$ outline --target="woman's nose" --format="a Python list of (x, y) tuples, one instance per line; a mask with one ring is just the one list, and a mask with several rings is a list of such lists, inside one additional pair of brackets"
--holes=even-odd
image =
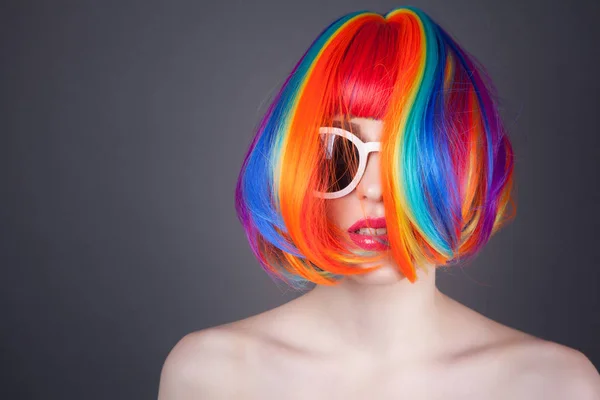
[(382, 201), (382, 187), (380, 173), (380, 154), (376, 152), (369, 154), (365, 171), (357, 187), (357, 193), (360, 199), (365, 199), (373, 201)]

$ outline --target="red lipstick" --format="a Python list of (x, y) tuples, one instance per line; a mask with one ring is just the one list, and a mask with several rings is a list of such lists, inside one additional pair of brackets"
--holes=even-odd
[(375, 229), (386, 228), (386, 223), (385, 218), (381, 218), (368, 218), (359, 220), (348, 229), (349, 235), (352, 241), (358, 246), (369, 251), (383, 251), (389, 249), (387, 233), (380, 235), (365, 235), (354, 232), (362, 228), (371, 228)]

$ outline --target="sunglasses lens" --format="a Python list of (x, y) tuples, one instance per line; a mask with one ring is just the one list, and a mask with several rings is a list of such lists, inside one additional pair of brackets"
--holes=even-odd
[(323, 159), (322, 173), (326, 178), (325, 183), (327, 187), (325, 191), (329, 193), (340, 191), (349, 186), (355, 176), (358, 169), (359, 161), (359, 153), (358, 149), (352, 141), (340, 135), (329, 133), (325, 133), (321, 135), (321, 140)]

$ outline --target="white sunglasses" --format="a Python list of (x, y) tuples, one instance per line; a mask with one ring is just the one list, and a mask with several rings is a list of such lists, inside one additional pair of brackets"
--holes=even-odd
[[(333, 127), (321, 127), (318, 132), (325, 147), (325, 157), (330, 160), (335, 156), (334, 151), (334, 145), (336, 140), (341, 140), (345, 139), (349, 140), (356, 149), (358, 153), (358, 166), (354, 175), (348, 184), (338, 190), (330, 192), (325, 192), (315, 191), (314, 194), (318, 197), (328, 199), (332, 199), (342, 197), (351, 192), (355, 189), (363, 175), (366, 168), (369, 153), (381, 151), (381, 142), (364, 142), (354, 134), (341, 128)], [(340, 177), (335, 177), (337, 182)]]

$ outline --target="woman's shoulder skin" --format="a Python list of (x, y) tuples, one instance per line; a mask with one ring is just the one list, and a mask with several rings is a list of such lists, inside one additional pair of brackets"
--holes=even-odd
[(239, 383), (244, 367), (244, 353), (247, 346), (247, 339), (234, 329), (223, 326), (217, 326), (188, 334), (179, 340), (169, 353), (163, 365), (160, 378), (158, 400), (214, 399), (235, 399), (244, 397), (237, 391), (241, 389)]
[[(162, 369), (159, 390), (159, 400), (269, 398), (264, 396), (263, 389), (252, 377), (263, 368), (268, 369), (274, 357), (298, 353), (298, 343), (291, 345), (285, 341), (285, 333), (273, 324), (273, 315), (282, 316), (280, 307), (242, 320), (191, 333), (182, 338), (173, 348), (166, 359)], [(462, 349), (454, 365), (448, 365), (447, 370), (464, 371), (464, 381), (480, 391), (493, 390), (492, 398), (529, 399), (542, 397), (546, 400), (563, 400), (569, 399), (600, 400), (600, 375), (587, 357), (579, 351), (560, 344), (535, 337), (491, 320), (465, 307), (464, 314), (471, 323), (480, 325), (492, 337), (486, 345), (474, 345), (472, 351)], [(287, 379), (282, 372), (277, 378), (283, 382)], [(435, 384), (444, 385), (444, 379), (437, 379)]]
[(600, 376), (592, 363), (584, 354), (577, 350), (554, 342), (532, 337), (528, 340), (516, 344), (504, 359), (503, 363), (509, 371), (505, 375), (505, 384), (502, 389), (505, 396), (512, 399), (539, 398), (549, 400), (586, 399), (584, 400), (600, 399)]

